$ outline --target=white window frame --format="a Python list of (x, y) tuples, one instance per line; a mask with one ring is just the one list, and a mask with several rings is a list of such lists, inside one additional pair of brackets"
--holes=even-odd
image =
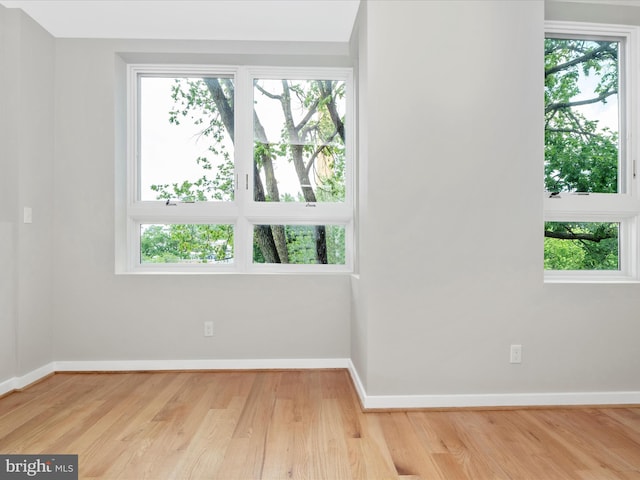
[(549, 191), (543, 194), (544, 222), (608, 222), (620, 224), (619, 237), (619, 248), (620, 270), (614, 271), (569, 271), (545, 270), (544, 275), (545, 282), (554, 283), (601, 283), (634, 282), (639, 280), (640, 265), (638, 264), (640, 204), (636, 166), (638, 155), (638, 144), (636, 132), (638, 125), (638, 82), (639, 27), (634, 26), (571, 22), (547, 21), (545, 25), (545, 37), (549, 34), (596, 38), (600, 37), (620, 39), (624, 45), (621, 57), (622, 68), (619, 81), (621, 85), (619, 96), (621, 130), (620, 135), (621, 162), (619, 174), (620, 193), (612, 194), (596, 194), (561, 193), (551, 198)]
[[(352, 68), (314, 68), (235, 66), (221, 65), (129, 64), (126, 69), (127, 103), (126, 203), (125, 254), (123, 273), (352, 273), (354, 261), (354, 193), (355, 99)], [(234, 158), (236, 187), (233, 201), (225, 202), (214, 201), (195, 203), (172, 202), (175, 206), (167, 207), (164, 201), (141, 201), (139, 193), (139, 80), (140, 76), (193, 76), (229, 77), (234, 79), (235, 91), (234, 127), (235, 131)], [(253, 196), (253, 78), (265, 78), (307, 80), (328, 79), (345, 81), (346, 87), (345, 137), (346, 161), (345, 169), (346, 197), (343, 203), (255, 202)], [(142, 264), (140, 260), (140, 225), (145, 224), (168, 224), (172, 223), (231, 224), (234, 228), (234, 262), (229, 264)], [(337, 225), (345, 227), (345, 265), (253, 264), (253, 224), (299, 225)]]

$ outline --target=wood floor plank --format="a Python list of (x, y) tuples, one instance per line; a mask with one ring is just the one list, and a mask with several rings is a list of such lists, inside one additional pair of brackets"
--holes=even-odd
[(549, 462), (546, 455), (547, 451), (539, 446), (536, 435), (529, 426), (521, 423), (518, 427), (514, 423), (518, 422), (518, 411), (506, 411), (504, 412), (482, 412), (480, 416), (486, 423), (486, 427), (491, 429), (492, 449), (488, 452), (498, 452), (491, 457), (509, 477), (515, 478), (535, 480), (543, 478), (552, 478), (560, 480), (571, 480), (569, 473), (560, 467), (557, 463)]
[(434, 462), (431, 455), (425, 455), (418, 438), (407, 415), (402, 413), (399, 414), (391, 413), (381, 414), (380, 420), (385, 440), (389, 447), (395, 468), (399, 476), (416, 476), (423, 479), (440, 478), (446, 478)]
[(347, 436), (343, 428), (339, 406), (335, 398), (328, 398), (322, 399), (319, 415), (310, 436), (311, 438), (310, 447), (312, 452), (318, 452), (312, 456), (314, 467), (312, 471), (314, 478), (350, 478), (350, 464), (346, 444)]
[[(57, 374), (49, 377), (42, 382), (39, 382), (26, 389), (13, 392), (10, 394), (0, 397), (2, 409), (0, 411), (0, 421), (14, 428), (18, 425), (31, 418), (39, 411), (46, 409), (49, 406), (37, 401), (39, 397), (44, 391), (52, 395), (61, 393), (66, 390), (66, 385), (71, 379), (63, 374)], [(5, 418), (10, 415), (12, 418)]]
[(74, 442), (81, 437), (85, 443), (90, 436), (89, 431), (107, 415), (117, 410), (123, 397), (119, 392), (128, 390), (139, 383), (139, 378), (126, 375), (122, 375), (103, 385), (97, 376), (91, 380), (97, 381), (93, 385), (90, 395), (86, 395), (78, 404), (85, 409), (75, 412), (71, 422), (66, 421), (66, 427), (53, 443), (51, 438), (53, 432), (49, 431), (47, 436), (40, 439), (45, 444), (39, 445), (41, 450), (46, 447), (50, 451), (62, 453), (74, 453)]
[(564, 408), (481, 411), (476, 410), (363, 412), (346, 370), (312, 370), (306, 371), (176, 372), (101, 374), (56, 374), (30, 388), (0, 398), (0, 453), (78, 453), (80, 478), (102, 480), (206, 480), (292, 479), (309, 480), (575, 480), (640, 480), (640, 407)]
[(264, 375), (256, 375), (252, 388), (248, 395), (229, 445), (218, 476), (213, 478), (225, 479), (224, 472), (235, 472), (236, 478), (242, 479), (262, 478), (262, 474), (266, 444), (275, 405), (275, 391), (277, 383), (277, 373), (266, 371)]
[(460, 465), (469, 479), (496, 478), (509, 478), (496, 455), (487, 455), (495, 446), (494, 431), (488, 429), (483, 417), (475, 412), (457, 411), (459, 412), (436, 413), (438, 417), (438, 428), (435, 432), (439, 435), (443, 431), (443, 443), (452, 457)]
[(298, 420), (294, 411), (293, 399), (285, 398), (276, 400), (273, 412), (273, 426), (269, 429), (265, 445), (265, 452), (262, 472), (262, 476), (266, 478), (281, 479), (292, 478), (295, 474), (295, 478), (307, 478), (308, 465), (304, 462), (296, 465), (296, 458), (305, 458), (304, 454), (300, 455), (305, 449), (302, 431), (303, 427), (302, 422)]
[(640, 409), (624, 408), (602, 408), (600, 411), (612, 420), (616, 422), (616, 428), (627, 427), (622, 429), (637, 442), (640, 443)]
[[(380, 423), (381, 414), (365, 414), (362, 423), (362, 430), (359, 445), (362, 451), (362, 462), (365, 467), (366, 474), (365, 478), (370, 479), (396, 479), (398, 476), (389, 447), (385, 440), (382, 427)], [(357, 438), (352, 441), (357, 441)]]
[(176, 464), (167, 478), (176, 479), (181, 479), (185, 478), (194, 479), (214, 478), (215, 474), (219, 471), (236, 428), (238, 420), (243, 409), (245, 400), (241, 397), (234, 397), (227, 405), (226, 409), (209, 409), (207, 413), (193, 435), (190, 446), (182, 457)]
[(559, 441), (538, 425), (532, 422), (524, 415), (525, 411), (515, 411), (504, 417), (510, 426), (516, 431), (520, 432), (529, 454), (526, 459), (534, 465), (533, 471), (541, 471), (544, 475), (554, 478), (570, 480), (576, 476), (575, 472), (584, 468), (584, 463), (575, 460), (569, 451), (565, 448), (564, 443)]
[[(132, 395), (124, 399), (115, 411), (101, 422), (101, 426), (94, 430), (94, 442), (87, 446), (82, 445), (82, 437), (74, 442), (79, 451), (88, 451), (83, 460), (79, 458), (79, 470), (86, 472), (87, 476), (98, 478), (109, 478), (119, 469), (123, 471), (127, 466), (127, 459), (131, 459), (136, 453), (147, 449), (148, 441), (145, 437), (146, 433), (150, 427), (149, 423), (158, 410), (166, 403), (185, 380), (176, 374), (165, 374), (158, 376), (151, 374), (142, 374), (140, 383), (132, 390)], [(84, 459), (90, 459), (86, 463)]]
[(571, 456), (579, 459), (586, 466), (579, 471), (581, 476), (588, 475), (584, 472), (598, 472), (604, 478), (618, 478), (616, 471), (627, 471), (636, 469), (640, 461), (640, 447), (628, 452), (628, 457), (619, 455), (611, 447), (615, 445), (620, 445), (622, 432), (617, 428), (607, 428), (598, 423), (597, 417), (593, 414), (598, 410), (588, 409), (581, 409), (573, 410), (559, 409), (557, 410), (543, 410), (535, 413), (536, 419), (543, 422), (549, 428), (549, 432), (554, 435), (565, 445)]
[[(41, 425), (45, 422), (50, 422), (60, 409), (58, 405), (70, 403), (73, 396), (84, 392), (84, 388), (79, 384), (72, 389), (66, 386), (66, 380), (63, 375), (59, 379), (57, 375), (47, 380), (46, 383), (51, 382), (52, 388), (48, 402), (41, 402), (28, 391), (15, 392), (0, 399), (0, 421), (4, 428), (0, 430), (0, 452), (13, 453), (12, 448), (21, 448), (31, 437), (36, 436), (39, 429), (46, 429)], [(38, 384), (34, 387), (42, 388), (42, 384)]]
[(156, 427), (151, 430), (152, 443), (145, 456), (154, 459), (137, 478), (145, 478), (154, 479), (163, 478), (168, 471), (172, 471), (174, 466), (189, 447), (193, 437), (184, 433), (195, 431), (208, 411), (205, 395), (208, 391), (207, 384), (203, 382), (200, 374), (187, 372), (188, 380), (182, 387), (158, 412), (149, 422)]
[[(462, 478), (476, 479), (489, 478), (509, 478), (492, 457), (487, 457), (484, 451), (492, 445), (493, 440), (491, 436), (487, 434), (486, 426), (477, 412), (471, 412), (471, 416), (459, 411), (457, 412), (409, 412), (409, 416), (415, 429), (419, 432), (422, 439), (426, 439), (425, 449), (431, 452), (437, 465), (441, 468), (446, 475)], [(465, 474), (460, 473), (457, 468), (461, 469)]]

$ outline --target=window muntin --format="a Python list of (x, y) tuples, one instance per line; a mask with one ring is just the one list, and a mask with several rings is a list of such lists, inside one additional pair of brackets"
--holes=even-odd
[[(637, 142), (629, 133), (636, 121), (637, 113), (631, 101), (636, 96), (637, 27), (565, 22), (547, 22), (545, 44), (545, 122), (544, 193), (545, 280), (556, 282), (623, 281), (638, 280), (638, 245), (637, 218), (640, 213), (635, 165)], [(560, 234), (565, 228), (584, 234), (580, 240)], [(610, 233), (606, 239), (598, 239), (597, 229)], [(581, 258), (588, 251), (599, 253), (599, 262), (594, 254)]]
[[(353, 175), (352, 171), (353, 131), (353, 87), (350, 69), (330, 68), (229, 67), (164, 65), (128, 65), (128, 92), (129, 132), (127, 177), (126, 246), (123, 272), (350, 272), (353, 264)], [(288, 106), (293, 112), (306, 107), (307, 125), (317, 131), (326, 130), (328, 120), (342, 128), (339, 141), (316, 135), (323, 144), (308, 142), (303, 149), (321, 152), (304, 160), (313, 178), (311, 184), (318, 197), (316, 202), (282, 199), (278, 201), (256, 199), (254, 192), (261, 185), (266, 190), (264, 162), (254, 162), (256, 104), (254, 100), (254, 88), (259, 82), (283, 84), (283, 78), (289, 83), (294, 98)], [(195, 165), (196, 176), (183, 179), (181, 175), (189, 170), (184, 168), (167, 181), (145, 181), (148, 193), (141, 195), (145, 168), (153, 169), (153, 161), (144, 157), (142, 130), (153, 125), (153, 121), (164, 121), (177, 128), (189, 123), (195, 130), (188, 136), (190, 142), (203, 143), (205, 153), (218, 160), (202, 160), (202, 155), (188, 151), (175, 163), (186, 162)], [(340, 238), (342, 243), (319, 261), (311, 261), (300, 237), (292, 248), (291, 261), (288, 253), (277, 254), (277, 248), (289, 248), (283, 240), (278, 241), (278, 230), (284, 232), (303, 225), (324, 226), (333, 233), (325, 241)], [(145, 85), (163, 84), (163, 102), (172, 99), (165, 115), (155, 114), (153, 120), (145, 119), (143, 104), (155, 103), (153, 97), (143, 100)], [(179, 256), (167, 251), (171, 242), (159, 241), (155, 250), (148, 244), (151, 234), (170, 236), (186, 229), (195, 231)], [(254, 252), (259, 247), (254, 240), (255, 226), (271, 239), (271, 251), (262, 251), (255, 258), (269, 258), (269, 263), (254, 262)], [(316, 88), (320, 81), (327, 82), (332, 96), (300, 102), (304, 88)], [(318, 164), (326, 171), (338, 172), (329, 178), (340, 196), (323, 196)], [(273, 184), (280, 185), (291, 179), (293, 170), (286, 172), (290, 159), (273, 156), (283, 164)], [(229, 231), (222, 251), (220, 234), (211, 241), (197, 232), (204, 228)], [(283, 152), (298, 144), (274, 137)], [(217, 82), (223, 94), (215, 96), (210, 87), (210, 82)], [(302, 192), (300, 177), (296, 173), (293, 184)], [(268, 129), (280, 128), (266, 115)], [(216, 249), (225, 253), (221, 256), (210, 253)]]

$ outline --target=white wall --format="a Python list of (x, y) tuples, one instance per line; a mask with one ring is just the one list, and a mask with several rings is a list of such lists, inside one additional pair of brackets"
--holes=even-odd
[[(0, 34), (2, 38), (0, 50), (0, 101), (2, 116), (0, 127), (0, 304), (0, 381), (25, 374), (52, 361), (51, 288), (51, 225), (53, 194), (53, 78), (54, 42), (52, 37), (28, 17), (17, 10), (11, 10), (0, 7)], [(32, 224), (22, 223), (22, 210), (24, 206), (32, 207), (34, 220)]]
[[(58, 40), (56, 60), (56, 131), (54, 265), (55, 358), (59, 361), (140, 360), (349, 358), (350, 279), (343, 275), (312, 276), (282, 275), (115, 275), (114, 240), (115, 170), (120, 171), (123, 160), (122, 119), (115, 112), (122, 112), (122, 56), (129, 58), (215, 63), (235, 59), (248, 52), (264, 54), (247, 60), (273, 61), (282, 61), (282, 54), (293, 61), (321, 64), (334, 57), (344, 63), (349, 61), (347, 45), (277, 45), (197, 42)], [(204, 320), (214, 320), (215, 337), (203, 338)]]
[[(17, 200), (17, 163), (9, 160), (15, 155), (10, 144), (11, 138), (8, 130), (10, 126), (8, 115), (0, 115), (0, 276), (0, 382), (13, 377), (15, 373), (16, 363), (15, 327), (16, 322), (15, 307), (15, 296), (16, 270), (14, 262), (15, 250), (15, 215)], [(0, 5), (0, 93), (0, 113), (9, 111), (10, 97), (6, 94), (15, 84), (10, 73), (9, 65), (13, 65), (15, 61), (11, 57), (15, 49), (13, 32), (10, 26), (7, 10)]]
[[(640, 391), (640, 357), (638, 353), (640, 285), (544, 285), (542, 267), (542, 173), (543, 143), (542, 119), (543, 1), (436, 1), (427, 2), (373, 1), (364, 9), (367, 47), (365, 60), (367, 119), (366, 139), (367, 187), (361, 199), (367, 210), (361, 210), (360, 281), (365, 288), (355, 309), (366, 313), (366, 347), (363, 381), (370, 395), (415, 395), (550, 392)], [(523, 363), (515, 366), (508, 363), (510, 344), (523, 344)]]
[(356, 169), (357, 187), (356, 218), (355, 223), (357, 260), (356, 265), (356, 274), (351, 277), (351, 332), (350, 358), (365, 388), (366, 384), (368, 363), (367, 358), (368, 353), (367, 292), (366, 286), (359, 275), (360, 267), (363, 257), (361, 250), (361, 241), (368, 216), (367, 212), (368, 164), (367, 134), (368, 130), (368, 103), (369, 99), (367, 85), (367, 63), (368, 59), (366, 2), (361, 2), (351, 41), (351, 53), (355, 63), (355, 73), (354, 78), (356, 82), (358, 134), (357, 151), (358, 160)]

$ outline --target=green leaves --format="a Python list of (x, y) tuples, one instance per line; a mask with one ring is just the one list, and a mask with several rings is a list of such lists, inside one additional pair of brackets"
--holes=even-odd
[(170, 224), (168, 225), (143, 225), (141, 235), (141, 263), (227, 263), (233, 260), (233, 225), (183, 224)]
[(547, 38), (545, 45), (545, 189), (554, 192), (567, 191), (609, 193), (618, 193), (619, 136), (617, 123), (613, 128), (602, 121), (602, 117), (586, 106), (604, 106), (611, 99), (617, 113), (618, 75), (618, 42)]
[(215, 170), (215, 176), (212, 180), (206, 173), (196, 179), (186, 180), (181, 183), (158, 185), (152, 185), (151, 189), (158, 193), (158, 199), (174, 199), (192, 201), (231, 201), (234, 197), (234, 168), (232, 155), (229, 149), (232, 145), (230, 138), (206, 82), (217, 82), (229, 102), (233, 104), (233, 83), (232, 79), (192, 78), (175, 78), (171, 90), (171, 97), (174, 102), (174, 107), (169, 113), (169, 123), (177, 125), (186, 120), (200, 128), (198, 140), (206, 141), (206, 150), (210, 153), (193, 159), (203, 172)]
[(589, 222), (545, 222), (544, 263), (546, 270), (619, 270), (619, 224), (615, 223)]
[[(318, 263), (317, 252), (316, 253), (318, 237), (322, 237), (323, 242), (326, 247), (327, 263), (335, 265), (344, 265), (346, 261), (345, 254), (345, 226), (335, 225), (285, 225), (284, 228), (288, 253), (288, 263), (293, 264), (314, 264)], [(253, 263), (267, 263), (258, 245), (254, 234)], [(276, 227), (273, 224), (269, 227)]]

